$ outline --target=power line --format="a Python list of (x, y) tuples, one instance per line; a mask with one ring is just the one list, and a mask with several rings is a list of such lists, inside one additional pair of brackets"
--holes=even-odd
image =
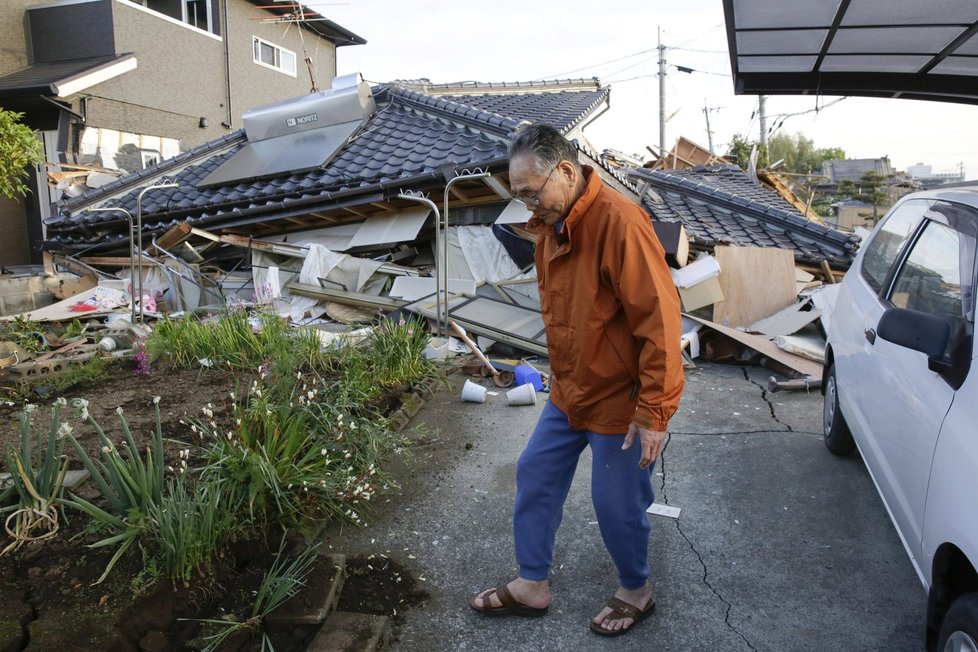
[(703, 53), (718, 54), (722, 54), (727, 55), (730, 53), (727, 51), (713, 50), (686, 48), (674, 46), (669, 48), (669, 49), (681, 51)]
[(653, 52), (657, 52), (655, 48), (637, 52), (610, 60), (602, 62), (591, 64), (575, 69), (550, 75), (545, 77), (538, 77), (535, 81), (557, 78), (566, 75), (614, 63), (645, 54)]

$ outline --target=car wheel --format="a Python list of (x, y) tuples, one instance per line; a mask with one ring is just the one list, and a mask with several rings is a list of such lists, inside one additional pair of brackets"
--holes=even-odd
[(856, 446), (849, 428), (840, 410), (838, 394), (838, 385), (833, 363), (827, 371), (824, 386), (823, 423), (824, 442), (829, 451), (836, 455), (849, 455), (854, 451)]
[(970, 593), (959, 597), (954, 602), (944, 618), (940, 633), (937, 650), (944, 652), (978, 652), (978, 593)]

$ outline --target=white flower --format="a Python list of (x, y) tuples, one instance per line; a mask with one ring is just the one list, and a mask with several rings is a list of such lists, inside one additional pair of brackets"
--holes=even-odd
[(315, 397), (315, 392), (311, 390), (307, 392), (307, 397), (310, 401), (311, 400)]
[(115, 411), (118, 415), (122, 415), (123, 413), (123, 409), (120, 405), (119, 407), (117, 407)]
[(101, 449), (102, 453), (107, 454), (109, 453), (111, 449), (110, 448), (109, 446), (103, 446)]
[(356, 425), (354, 421), (351, 421), (350, 424), (350, 428), (352, 429), (356, 429), (357, 426)]
[(326, 456), (328, 452), (328, 449), (326, 448), (322, 448), (321, 450), (321, 454), (322, 456)]
[(59, 397), (54, 403), (55, 406), (61, 407), (65, 407), (67, 404), (67, 400), (63, 397)]
[(62, 438), (71, 434), (72, 432), (72, 427), (67, 422), (63, 422), (60, 426), (58, 430), (58, 435), (57, 433), (58, 438)]
[(24, 407), (24, 412), (28, 414), (32, 414), (37, 410), (37, 406), (34, 404), (27, 403)]
[(155, 396), (153, 399), (153, 403), (156, 405), (158, 405), (161, 399), (161, 397), (159, 396)]
[(232, 401), (235, 400), (235, 394), (232, 390), (229, 394), (230, 397)]

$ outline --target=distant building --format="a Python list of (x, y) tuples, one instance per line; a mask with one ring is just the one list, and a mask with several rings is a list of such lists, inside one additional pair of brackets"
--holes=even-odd
[(907, 171), (923, 188), (932, 188), (945, 185), (960, 183), (965, 181), (965, 172), (962, 164), (957, 170), (948, 170), (940, 171), (935, 173), (932, 166), (921, 163), (917, 163), (916, 165), (908, 166)]
[(874, 173), (881, 177), (886, 178), (892, 177), (896, 173), (887, 156), (876, 159), (850, 159), (825, 161), (822, 165), (822, 174), (829, 179), (831, 183), (836, 184), (844, 180), (858, 182), (868, 173)]

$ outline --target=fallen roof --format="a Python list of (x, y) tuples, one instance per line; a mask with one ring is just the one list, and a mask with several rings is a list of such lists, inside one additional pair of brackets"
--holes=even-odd
[(723, 0), (734, 87), (737, 94), (789, 94), (854, 95), (978, 103), (978, 86), (974, 84), (978, 71), (978, 27), (973, 0), (942, 0), (926, 3), (915, 0), (813, 0), (788, 4), (780, 0)]
[(635, 179), (646, 182), (658, 197), (643, 196), (643, 204), (656, 221), (682, 221), (693, 243), (709, 247), (720, 245), (775, 247), (795, 250), (796, 260), (814, 265), (826, 259), (833, 267), (845, 269), (849, 267), (857, 249), (859, 238), (808, 220), (776, 193), (756, 184), (736, 165), (715, 164), (690, 170), (656, 170), (641, 168), (629, 170), (628, 175)]
[[(139, 191), (164, 177), (180, 187), (147, 192), (142, 202), (143, 228), (159, 232), (185, 220), (198, 228), (217, 229), (266, 224), (273, 220), (292, 221), (291, 230), (308, 229), (343, 221), (337, 217), (322, 218), (323, 211), (357, 210), (344, 218), (363, 219), (368, 215), (360, 207), (395, 198), (400, 191), (441, 185), (461, 170), (477, 168), (505, 171), (507, 138), (522, 120), (541, 120), (568, 134), (608, 100), (609, 89), (592, 82), (568, 81), (564, 85), (572, 90), (539, 92), (534, 87), (496, 99), (489, 94), (435, 96), (393, 84), (373, 88), (377, 110), (364, 127), (326, 166), (302, 173), (285, 173), (257, 180), (205, 187), (200, 183), (248, 142), (244, 131), (239, 131), (62, 203), (58, 214), (47, 220), (48, 249), (104, 249), (124, 243), (128, 237), (122, 214), (85, 211), (94, 205), (121, 207), (136, 216)], [(561, 88), (563, 82), (550, 82), (548, 88)]]

